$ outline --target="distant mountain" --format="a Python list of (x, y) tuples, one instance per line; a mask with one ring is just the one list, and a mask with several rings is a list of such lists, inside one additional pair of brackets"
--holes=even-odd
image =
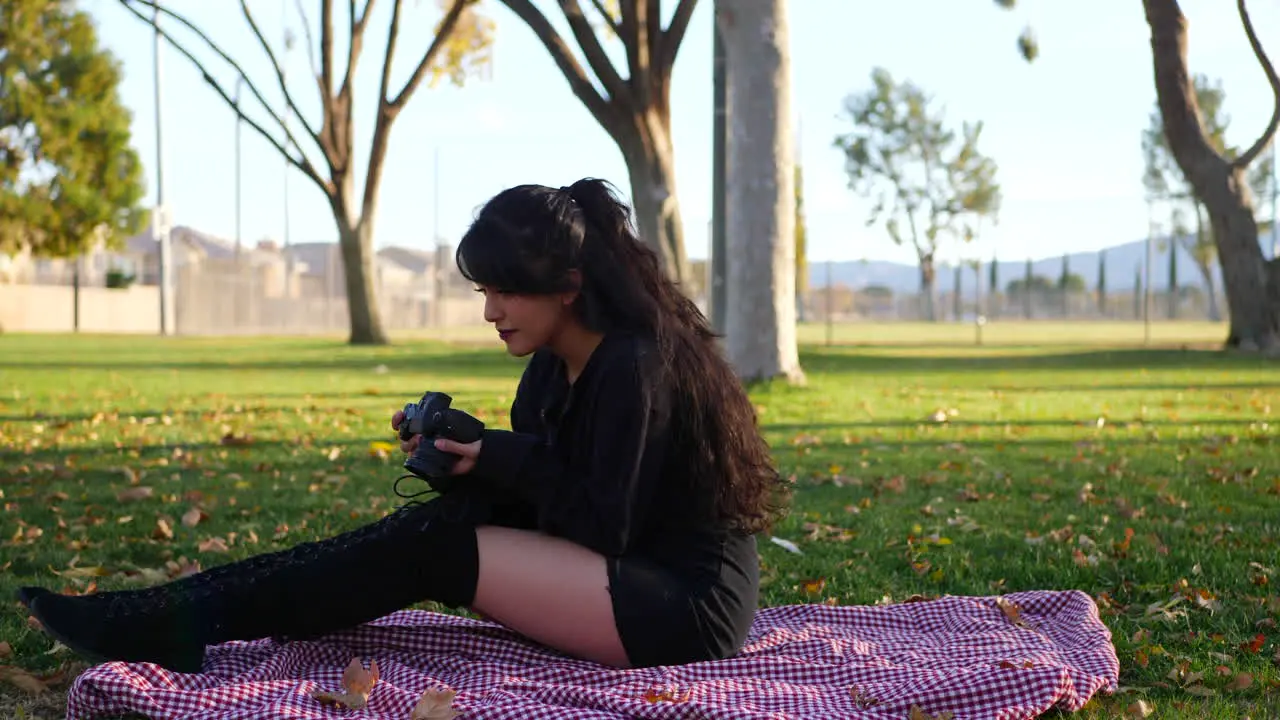
[[(1114, 292), (1133, 290), (1135, 273), (1143, 267), (1146, 241), (1138, 241), (1110, 247), (1100, 251), (1069, 253), (1067, 259), (1069, 272), (1082, 277), (1090, 290), (1096, 287), (1100, 252), (1106, 253), (1107, 290)], [(919, 272), (917, 266), (887, 261), (842, 261), (829, 264), (832, 284), (858, 288), (874, 285), (888, 286), (898, 293), (913, 293), (919, 290)], [(1165, 240), (1158, 239), (1152, 245), (1151, 285), (1158, 292), (1168, 287), (1169, 248)], [(1177, 244), (1179, 286), (1205, 288), (1205, 281), (1194, 261), (1181, 244)], [(1001, 291), (1012, 281), (1025, 275), (1025, 261), (999, 261), (997, 271)], [(1056, 281), (1061, 273), (1063, 260), (1060, 256), (1032, 261), (1032, 272)], [(950, 292), (954, 286), (954, 265), (938, 266), (935, 288), (940, 292)], [(811, 289), (827, 286), (827, 263), (811, 262), (809, 269)], [(967, 267), (961, 276), (962, 295), (971, 295), (974, 287), (974, 273)], [(990, 270), (990, 260), (984, 260), (980, 271), (985, 294)], [(1220, 269), (1215, 262), (1212, 269), (1215, 286), (1221, 293), (1222, 287)]]

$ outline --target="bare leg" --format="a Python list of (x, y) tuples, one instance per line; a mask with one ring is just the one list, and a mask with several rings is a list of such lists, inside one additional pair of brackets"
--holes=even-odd
[(605, 557), (569, 541), (531, 531), (495, 526), (481, 526), (476, 529), (479, 557), (479, 577), (472, 609), (538, 642), (577, 657), (612, 666), (626, 667), (630, 665), (615, 623)]

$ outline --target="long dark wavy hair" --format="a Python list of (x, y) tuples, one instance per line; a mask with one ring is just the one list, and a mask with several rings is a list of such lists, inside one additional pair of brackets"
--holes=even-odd
[[(548, 294), (579, 290), (574, 309), (585, 326), (595, 332), (629, 331), (652, 338), (658, 349), (664, 371), (675, 393), (675, 450), (691, 470), (693, 498), (706, 498), (711, 512), (730, 527), (753, 534), (769, 529), (785, 510), (790, 489), (776, 469), (746, 391), (722, 353), (709, 322), (693, 302), (665, 274), (655, 251), (640, 241), (632, 223), (631, 211), (608, 182), (588, 177), (564, 188), (524, 184), (503, 191), (486, 203), (457, 247), (456, 260), (460, 271), (470, 282), (518, 294)], [(580, 272), (581, 286), (575, 285), (570, 270)]]

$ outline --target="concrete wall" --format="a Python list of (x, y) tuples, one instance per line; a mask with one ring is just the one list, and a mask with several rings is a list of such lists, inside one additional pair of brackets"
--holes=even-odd
[[(126, 289), (109, 289), (101, 287), (82, 287), (79, 292), (79, 330), (90, 333), (159, 333), (159, 294), (156, 286), (133, 286)], [(74, 289), (69, 286), (45, 285), (0, 285), (0, 329), (12, 332), (70, 332), (74, 331)]]

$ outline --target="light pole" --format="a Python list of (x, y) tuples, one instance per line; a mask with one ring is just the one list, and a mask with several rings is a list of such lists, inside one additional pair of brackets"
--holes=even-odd
[[(284, 215), (283, 232), (283, 242), (285, 258), (285, 269), (284, 292), (286, 298), (292, 298), (292, 289), (294, 260), (291, 248), (290, 225), (289, 189), (288, 179), (290, 171), (287, 140), (286, 141), (283, 168), (283, 211)], [(287, 59), (294, 43), (293, 37), (287, 26), (287, 0), (281, 0), (281, 14), (284, 52), (281, 61), (281, 77), (287, 76)], [(282, 119), (286, 136), (290, 113), (287, 95), (281, 99), (284, 106)]]
[(1151, 259), (1154, 230), (1154, 198), (1147, 197), (1148, 211), (1148, 231), (1144, 251), (1143, 309), (1144, 337), (1144, 344), (1149, 346), (1151, 339), (1150, 317), (1151, 295)]
[(156, 202), (151, 224), (158, 243), (159, 261), (158, 282), (159, 286), (160, 334), (164, 336), (173, 334), (172, 259), (168, 218), (164, 203), (164, 160), (162, 136), (162, 64), (161, 45), (162, 39), (159, 27), (160, 9), (158, 1), (153, 8), (154, 49), (153, 53), (156, 138)]

